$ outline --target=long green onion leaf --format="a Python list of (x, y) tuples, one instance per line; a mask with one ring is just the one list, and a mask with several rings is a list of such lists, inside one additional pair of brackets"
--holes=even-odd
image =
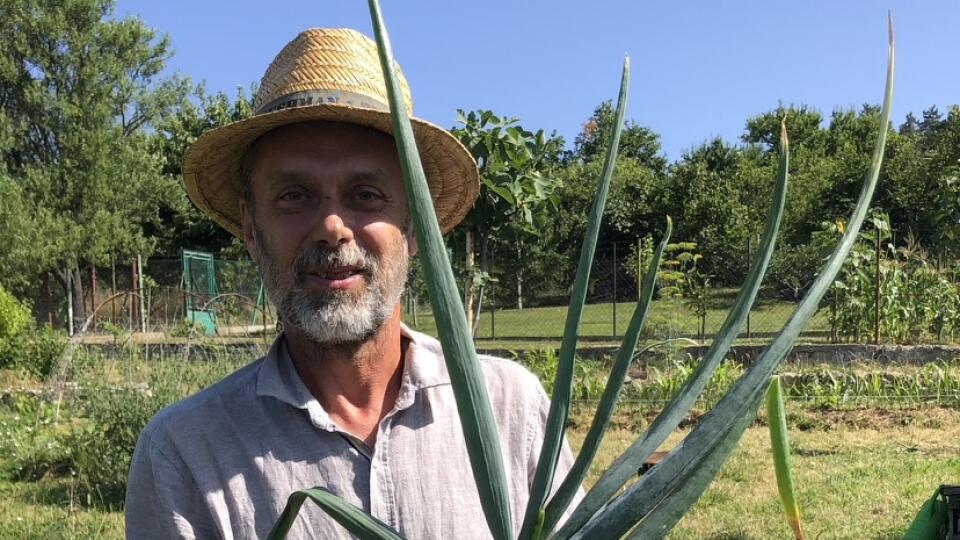
[(410, 210), (430, 298), (447, 367), (479, 496), (487, 523), (494, 538), (505, 540), (513, 535), (508, 491), (499, 439), (485, 384), (452, 270), (446, 252), (412, 129), (396, 75), (390, 44), (377, 0), (368, 0), (382, 68), (387, 85), (394, 135), (397, 145)]
[[(713, 456), (726, 455), (732, 451), (738, 441), (731, 438), (725, 438), (713, 449), (709, 453), (702, 466), (690, 471), (690, 475), (682, 482), (678, 490), (671, 494), (655, 511), (650, 513), (632, 533), (629, 537), (632, 540), (646, 540), (650, 538), (663, 538), (683, 516), (699, 496), (698, 486), (708, 484), (717, 473), (724, 463), (724, 458), (717, 459)], [(743, 430), (752, 423), (752, 417), (747, 416), (737, 420), (735, 425), (743, 424)], [(686, 500), (692, 498), (693, 502), (686, 504), (676, 504), (671, 499)]]
[(295, 492), (289, 497), (288, 502), (283, 512), (268, 536), (268, 540), (281, 540), (285, 538), (293, 524), (304, 501), (308, 498), (312, 500), (329, 515), (354, 535), (362, 539), (379, 540), (402, 540), (400, 534), (390, 527), (361, 509), (347, 502), (341, 498), (322, 488), (316, 487)]
[(770, 207), (757, 258), (753, 263), (748, 277), (718, 334), (693, 373), (688, 377), (683, 386), (660, 413), (646, 432), (625, 451), (599, 479), (559, 532), (558, 537), (565, 538), (571, 535), (599, 511), (622, 486), (635, 477), (637, 470), (676, 428), (696, 401), (729, 349), (743, 325), (755, 299), (773, 252), (783, 213), (788, 181), (789, 155), (789, 143), (784, 122), (781, 122), (781, 154)]
[(660, 514), (681, 515), (694, 504), (735, 445), (761, 403), (769, 378), (792, 347), (794, 341), (819, 304), (856, 241), (871, 201), (881, 166), (889, 123), (893, 89), (894, 64), (894, 44), (892, 20), (890, 20), (887, 76), (879, 130), (875, 143), (870, 171), (866, 174), (857, 205), (848, 221), (848, 227), (835, 250), (811, 288), (779, 334), (736, 384), (700, 422), (693, 431), (652, 470), (614, 500), (580, 530), (577, 537), (588, 538), (615, 538), (624, 535), (638, 520), (643, 519), (634, 531), (639, 537), (644, 538), (662, 534), (665, 530), (653, 527), (666, 521)]
[(620, 394), (628, 369), (632, 362), (639, 338), (648, 314), (663, 253), (672, 233), (672, 220), (668, 217), (663, 237), (655, 251), (651, 262), (643, 278), (641, 299), (634, 311), (616, 360), (608, 377), (606, 385), (593, 420), (576, 459), (568, 474), (546, 507), (546, 522), (544, 530), (551, 531), (561, 517), (579, 488), (596, 454), (608, 426)]
[(586, 298), (588, 282), (607, 196), (613, 173), (624, 120), (629, 82), (629, 59), (625, 57), (617, 105), (616, 118), (609, 144), (598, 190), (591, 209), (566, 319), (549, 413), (546, 424), (544, 437), (519, 538), (526, 539), (531, 537), (553, 481), (569, 410), (578, 331)]
[(793, 479), (784, 402), (779, 376), (772, 379), (766, 394), (766, 406), (774, 467), (778, 490), (782, 505), (789, 524), (797, 540), (804, 540), (801, 524), (800, 514), (793, 488)]

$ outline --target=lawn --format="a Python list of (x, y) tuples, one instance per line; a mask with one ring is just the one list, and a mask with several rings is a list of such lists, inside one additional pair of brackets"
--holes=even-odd
[[(492, 313), (487, 309), (482, 312), (477, 331), (477, 338), (483, 340), (508, 340), (512, 338), (562, 338), (567, 306), (516, 309), (499, 309)], [(677, 299), (654, 300), (646, 326), (645, 335), (652, 338), (663, 339), (680, 336), (697, 337), (698, 319), (692, 307), (685, 301)], [(614, 307), (613, 303), (585, 304), (579, 335), (586, 337), (603, 338), (621, 336), (626, 329), (636, 306), (636, 302), (620, 302)], [(792, 302), (781, 300), (761, 300), (756, 303), (751, 313), (750, 329), (752, 333), (765, 334), (779, 332), (796, 305)], [(708, 336), (719, 329), (735, 299), (736, 291), (728, 289), (711, 290), (708, 296), (705, 325)], [(413, 313), (404, 313), (404, 321), (429, 334), (435, 334), (436, 329), (432, 313), (422, 306), (414, 321)], [(830, 330), (827, 310), (820, 310), (808, 324), (805, 332), (823, 335)], [(616, 332), (614, 332), (614, 309), (616, 309)]]
[[(941, 483), (960, 484), (960, 411), (932, 408), (894, 411), (882, 409), (856, 410), (828, 413), (795, 410), (790, 413), (814, 417), (816, 429), (790, 431), (796, 490), (807, 538), (899, 538), (922, 504)], [(758, 425), (748, 429), (736, 450), (696, 505), (680, 522), (668, 539), (767, 539), (792, 537), (778, 502), (766, 427)], [(594, 482), (600, 470), (637, 436), (630, 429), (617, 429), (609, 433), (587, 484)], [(575, 447), (583, 435), (582, 428), (570, 433)], [(681, 431), (668, 441), (667, 446), (674, 444), (687, 431)]]

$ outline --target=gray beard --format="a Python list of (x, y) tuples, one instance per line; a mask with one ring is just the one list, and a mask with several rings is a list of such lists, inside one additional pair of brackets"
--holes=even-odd
[[(274, 258), (270, 256), (259, 230), (256, 230), (258, 255), (265, 292), (277, 308), (279, 316), (286, 327), (296, 329), (318, 346), (342, 346), (362, 343), (373, 337), (389, 318), (402, 295), (408, 270), (407, 243), (405, 237), (396, 260), (381, 261), (354, 242), (336, 249), (330, 249), (314, 246), (299, 254), (290, 268), (278, 268)], [(353, 266), (361, 269), (366, 285), (362, 290), (352, 292), (332, 290), (308, 291), (304, 286), (304, 278), (308, 272), (339, 266)]]

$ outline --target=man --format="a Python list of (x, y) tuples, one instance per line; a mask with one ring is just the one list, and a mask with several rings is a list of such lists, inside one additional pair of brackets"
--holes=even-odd
[[(141, 434), (131, 465), (126, 508), (128, 538), (263, 538), (268, 533), (293, 491), (320, 485), (367, 511), (410, 538), (483, 538), (489, 536), (476, 491), (440, 346), (436, 340), (408, 329), (399, 320), (408, 256), (416, 252), (375, 44), (355, 31), (312, 29), (301, 34), (281, 51), (265, 74), (256, 97), (256, 116), (203, 135), (184, 159), (184, 183), (194, 203), (225, 228), (243, 239), (261, 274), (284, 328), (266, 356), (207, 389), (158, 413)], [(543, 435), (549, 403), (536, 377), (510, 361), (483, 357), (482, 364), (502, 444), (515, 528), (519, 529)], [(442, 230), (447, 231), (464, 217), (478, 194), (478, 172), (470, 155), (447, 131), (415, 119), (415, 131)], [(336, 538), (348, 536), (344, 529), (308, 502), (291, 532), (291, 538)], [(561, 479), (572, 461), (566, 446), (557, 468)]]

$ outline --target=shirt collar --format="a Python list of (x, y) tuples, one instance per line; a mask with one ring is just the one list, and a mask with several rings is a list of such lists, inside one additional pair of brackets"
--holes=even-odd
[[(257, 382), (257, 395), (272, 397), (290, 405), (308, 412), (312, 421), (318, 428), (334, 431), (336, 427), (322, 407), (309, 391), (297, 373), (286, 345), (285, 335), (282, 333), (277, 336), (260, 366)], [(419, 390), (434, 386), (449, 384), (449, 377), (439, 341), (431, 337), (413, 330), (401, 323), (401, 335), (409, 339), (410, 343), (405, 359), (400, 389), (394, 410), (404, 410), (412, 405)]]

